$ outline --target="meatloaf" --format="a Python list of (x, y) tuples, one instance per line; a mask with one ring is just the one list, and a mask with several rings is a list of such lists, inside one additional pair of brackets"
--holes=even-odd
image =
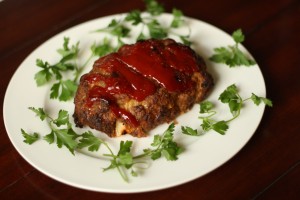
[(171, 39), (157, 40), (159, 39), (151, 39), (147, 40), (143, 40), (131, 45), (124, 45), (116, 52), (107, 55), (96, 60), (91, 71), (81, 77), (80, 81), (74, 101), (75, 105), (74, 118), (75, 123), (79, 127), (87, 126), (105, 133), (111, 137), (115, 137), (125, 134), (129, 134), (136, 137), (142, 137), (147, 136), (147, 132), (160, 124), (173, 121), (179, 115), (188, 111), (194, 104), (203, 100), (211, 89), (213, 85), (213, 81), (211, 76), (206, 70), (206, 66), (202, 58), (198, 55), (188, 46), (178, 43)]

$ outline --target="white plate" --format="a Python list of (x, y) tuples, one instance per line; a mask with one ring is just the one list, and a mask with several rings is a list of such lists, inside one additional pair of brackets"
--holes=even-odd
[[(53, 37), (41, 45), (26, 58), (14, 74), (7, 89), (4, 104), (4, 120), (9, 138), (19, 153), (33, 166), (45, 174), (59, 181), (76, 187), (96, 191), (122, 193), (142, 192), (162, 189), (182, 184), (200, 177), (212, 171), (230, 159), (244, 146), (254, 133), (261, 120), (264, 110), (264, 105), (256, 106), (252, 103), (247, 103), (243, 109), (240, 117), (232, 122), (228, 131), (224, 136), (214, 132), (210, 132), (200, 137), (186, 136), (180, 133), (180, 125), (188, 125), (194, 128), (199, 127), (200, 122), (198, 118), (199, 106), (195, 105), (191, 111), (181, 116), (176, 120), (180, 123), (175, 130), (176, 141), (185, 147), (185, 151), (180, 155), (178, 160), (173, 162), (162, 159), (151, 162), (149, 168), (145, 170), (137, 177), (130, 177), (130, 183), (124, 182), (116, 171), (102, 172), (102, 168), (107, 167), (109, 162), (76, 152), (74, 157), (66, 148), (59, 149), (54, 145), (50, 145), (42, 140), (30, 145), (24, 144), (20, 129), (22, 128), (28, 132), (37, 132), (43, 135), (49, 134), (49, 128), (46, 122), (41, 122), (28, 107), (44, 107), (54, 115), (61, 109), (67, 109), (71, 115), (74, 107), (72, 101), (64, 103), (49, 99), (49, 86), (37, 87), (34, 80), (34, 74), (39, 70), (35, 64), (36, 59), (40, 58), (54, 64), (58, 58), (55, 50), (61, 47), (64, 36), (70, 37), (72, 45), (79, 40), (81, 49), (87, 52), (90, 45), (96, 40), (100, 41), (103, 36), (99, 33), (90, 33), (94, 30), (105, 27), (112, 18), (120, 17), (120, 15), (114, 15), (89, 21), (67, 30)], [(228, 86), (234, 83), (241, 89), (240, 93), (242, 97), (249, 97), (252, 92), (260, 96), (265, 96), (265, 84), (259, 66), (230, 68), (224, 65), (212, 63), (208, 59), (213, 53), (213, 48), (233, 44), (232, 38), (220, 29), (199, 20), (187, 18), (187, 22), (192, 29), (191, 39), (194, 43), (193, 48), (206, 60), (209, 70), (213, 75), (215, 82), (215, 86), (208, 99), (216, 103), (220, 118), (225, 119), (230, 117), (227, 106), (217, 102), (219, 94)], [(140, 139), (127, 136), (115, 139), (108, 138), (103, 134), (97, 134), (104, 139), (117, 151), (120, 140), (134, 140), (134, 152), (139, 153), (151, 143), (154, 134), (162, 133), (168, 125), (164, 124), (151, 131), (149, 137)], [(163, 14), (159, 19), (168, 24), (173, 17), (169, 14)], [(241, 46), (243, 51), (248, 52), (245, 48)]]

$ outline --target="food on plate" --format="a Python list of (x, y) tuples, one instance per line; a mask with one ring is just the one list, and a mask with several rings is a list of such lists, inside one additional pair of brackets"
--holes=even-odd
[(109, 54), (100, 58), (95, 62), (91, 71), (81, 77), (80, 81), (74, 101), (75, 105), (75, 110), (73, 115), (75, 123), (79, 127), (87, 126), (105, 133), (111, 137), (115, 137), (125, 134), (131, 134), (132, 136), (141, 137), (147, 136), (147, 132), (160, 124), (173, 121), (179, 115), (187, 111), (196, 103), (201, 101), (207, 96), (213, 85), (213, 80), (210, 74), (206, 70), (206, 66), (202, 58), (198, 55), (188, 46), (178, 43), (171, 39), (158, 40), (158, 39), (140, 40), (136, 44), (122, 46), (117, 52)]

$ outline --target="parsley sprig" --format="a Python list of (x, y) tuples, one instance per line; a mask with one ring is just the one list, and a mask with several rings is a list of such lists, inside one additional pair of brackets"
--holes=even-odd
[(22, 129), (21, 128), (21, 132), (24, 139), (23, 142), (30, 145), (37, 141), (38, 139), (39, 141), (39, 134), (35, 132), (31, 134), (32, 133), (28, 133), (26, 132)]
[(68, 37), (64, 37), (64, 41), (62, 47), (57, 50), (61, 57), (57, 63), (53, 64), (49, 64), (49, 62), (38, 59), (36, 61), (36, 66), (42, 69), (36, 73), (34, 77), (36, 82), (37, 86), (42, 86), (46, 84), (52, 83), (50, 90), (50, 99), (57, 99), (60, 101), (67, 101), (73, 98), (77, 89), (78, 84), (78, 80), (82, 72), (94, 56), (103, 56), (110, 52), (115, 50), (108, 39), (104, 37), (103, 41), (97, 44), (96, 41), (90, 48), (90, 55), (81, 67), (77, 66), (77, 60), (79, 57), (80, 48), (79, 50), (79, 41), (74, 45), (70, 45), (70, 40)]
[(217, 63), (223, 63), (229, 66), (229, 67), (242, 66), (249, 66), (254, 65), (257, 63), (252, 59), (247, 57), (239, 48), (239, 44), (241, 44), (245, 39), (245, 37), (240, 28), (232, 33), (232, 37), (235, 41), (235, 45), (230, 45), (227, 47), (222, 47), (214, 48), (214, 50), (215, 54), (210, 57), (210, 60)]
[(65, 37), (64, 40), (63, 47), (57, 50), (61, 57), (59, 61), (55, 64), (52, 65), (47, 62), (48, 61), (44, 62), (43, 60), (39, 59), (36, 60), (36, 65), (41, 68), (43, 69), (39, 71), (39, 72), (35, 74), (35, 78), (37, 85), (37, 86), (41, 86), (47, 83), (52, 80), (53, 77), (58, 80), (62, 79), (62, 73), (66, 71), (73, 70), (76, 68), (76, 63), (74, 63), (74, 58), (75, 60), (77, 56), (79, 51), (79, 42), (78, 42), (70, 47), (69, 46), (69, 38)]
[[(232, 115), (233, 116), (229, 119), (216, 121), (213, 117), (218, 113), (214, 109), (214, 104), (209, 101), (205, 101), (200, 103), (200, 115), (199, 117), (202, 121), (201, 127), (204, 132), (209, 132), (207, 131), (213, 130), (223, 135), (225, 134), (229, 127), (229, 123), (239, 117), (242, 109), (246, 101), (251, 100), (256, 105), (260, 105), (261, 102), (268, 106), (272, 108), (272, 101), (267, 98), (258, 96), (253, 93), (250, 97), (243, 99), (239, 94), (237, 86), (233, 84), (229, 86), (220, 94), (219, 99), (223, 104), (227, 104)], [(189, 127), (183, 126), (182, 131), (184, 134), (196, 136), (201, 134), (196, 130), (198, 129), (193, 129)]]
[[(39, 108), (29, 107), (29, 110), (33, 111), (40, 119), (41, 121), (48, 120), (48, 124), (50, 128), (50, 133), (44, 136), (43, 139), (47, 141), (50, 144), (56, 143), (59, 148), (63, 148), (61, 147), (64, 146), (68, 148), (70, 152), (74, 155), (74, 151), (77, 147), (77, 144), (76, 139), (79, 135), (73, 130), (72, 125), (69, 120), (69, 116), (68, 112), (64, 110), (60, 110), (56, 119), (52, 118), (48, 113), (47, 114), (43, 108)], [(29, 133), (26, 134), (30, 135)]]
[[(138, 174), (134, 167), (139, 163), (146, 164), (148, 159), (155, 160), (163, 156), (165, 159), (170, 161), (177, 160), (179, 154), (184, 150), (174, 140), (173, 133), (174, 135), (174, 123), (170, 124), (166, 131), (161, 135), (155, 135), (151, 146), (154, 148), (147, 148), (143, 150), (143, 153), (136, 155), (132, 154), (133, 141), (121, 141), (119, 148), (118, 153), (115, 153), (108, 143), (97, 137), (90, 131), (79, 134), (75, 132), (70, 121), (68, 112), (64, 110), (59, 111), (56, 118), (52, 118), (43, 108), (39, 108), (29, 107), (29, 110), (33, 111), (40, 120), (43, 121), (47, 120), (50, 129), (50, 133), (41, 138), (46, 141), (50, 144), (56, 143), (58, 148), (62, 148), (64, 145), (74, 156), (76, 150), (87, 148), (88, 151), (94, 152), (99, 150), (102, 145), (110, 152), (102, 155), (110, 159), (110, 165), (102, 170), (104, 171), (116, 169), (124, 181), (128, 182), (129, 180), (126, 170), (130, 170), (131, 176), (137, 176)], [(28, 133), (21, 129), (25, 144), (32, 144), (40, 139), (39, 133)]]
[[(42, 69), (36, 73), (34, 77), (36, 81), (37, 86), (41, 86), (54, 80), (57, 81), (52, 85), (51, 89), (50, 98), (53, 99), (57, 99), (57, 98), (61, 101), (66, 101), (72, 98), (76, 92), (77, 86), (76, 81), (79, 76), (80, 70), (76, 64), (76, 60), (78, 56), (79, 50), (79, 41), (75, 45), (69, 46), (69, 38), (65, 36), (64, 42), (61, 48), (57, 50), (61, 57), (57, 63), (53, 64), (49, 64), (49, 62), (38, 59), (36, 61), (36, 65)], [(71, 71), (75, 71), (74, 76), (77, 77), (73, 79), (67, 78), (64, 79), (64, 73)]]
[[(163, 5), (154, 0), (145, 0), (147, 17), (142, 16), (142, 11), (138, 10), (133, 10), (126, 15), (123, 19), (112, 19), (106, 27), (96, 30), (96, 32), (104, 32), (116, 37), (118, 42), (116, 49), (117, 49), (125, 43), (123, 39), (134, 37), (130, 34), (132, 26), (136, 26), (141, 25), (141, 30), (136, 38), (133, 38), (137, 41), (152, 38), (157, 39), (161, 39), (166, 38), (172, 34), (177, 36), (184, 44), (189, 45), (192, 43), (189, 40), (190, 32), (186, 35), (176, 34), (176, 28), (178, 28), (184, 24), (184, 17), (183, 12), (175, 8), (172, 11), (173, 18), (170, 24), (166, 26), (161, 24), (157, 17), (165, 11)], [(128, 22), (130, 25), (129, 27)]]
[(160, 3), (155, 0), (144, 0), (145, 6), (146, 4), (146, 9), (151, 15), (156, 16), (157, 16), (164, 12), (165, 10), (164, 6)]
[(156, 147), (153, 149), (150, 148), (144, 149), (144, 154), (135, 157), (135, 158), (139, 158), (147, 156), (150, 156), (152, 160), (155, 160), (163, 156), (164, 157), (168, 160), (172, 160), (173, 161), (178, 159), (178, 155), (183, 151), (183, 148), (178, 146), (178, 145), (174, 140), (174, 132), (175, 124), (171, 123), (165, 132), (161, 135), (155, 135), (152, 143), (151, 144), (152, 147)]
[(133, 143), (132, 141), (121, 141), (118, 153), (114, 154), (110, 147), (106, 143), (106, 146), (110, 153), (102, 155), (112, 158), (109, 166), (102, 170), (105, 171), (113, 169), (117, 169), (122, 178), (128, 183), (128, 177), (124, 171), (125, 169), (130, 171), (131, 176), (136, 176), (139, 174), (135, 171), (134, 167), (139, 164), (147, 164), (147, 162), (140, 159), (147, 159), (151, 158), (152, 160), (156, 160), (161, 157), (164, 156), (166, 160), (177, 160), (178, 158), (177, 156), (182, 152), (182, 148), (178, 146), (173, 137), (174, 127), (173, 122), (162, 135), (155, 135), (151, 147), (157, 147), (153, 149), (149, 148), (143, 149), (144, 153), (134, 156), (131, 152), (132, 147)]

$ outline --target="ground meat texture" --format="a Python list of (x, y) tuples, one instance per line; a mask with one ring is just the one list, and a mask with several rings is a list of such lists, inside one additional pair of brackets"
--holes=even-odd
[(202, 58), (198, 55), (189, 47), (169, 39), (161, 40), (152, 39), (140, 41), (131, 45), (124, 45), (115, 53), (110, 54), (100, 58), (95, 62), (91, 71), (81, 77), (79, 86), (74, 101), (75, 105), (74, 118), (75, 122), (78, 127), (89, 126), (89, 127), (103, 132), (112, 137), (128, 134), (138, 137), (142, 137), (147, 136), (147, 132), (154, 128), (160, 124), (173, 121), (179, 115), (186, 112), (196, 103), (200, 102), (207, 96), (213, 85), (213, 81), (211, 75), (206, 71), (206, 67)]

